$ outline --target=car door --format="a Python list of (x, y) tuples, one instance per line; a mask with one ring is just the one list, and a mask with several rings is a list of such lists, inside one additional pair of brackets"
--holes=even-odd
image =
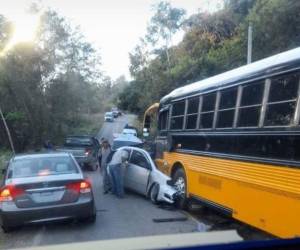
[(151, 169), (151, 166), (148, 160), (145, 155), (141, 152), (137, 150), (132, 150), (132, 153), (129, 160), (129, 163), (126, 169), (125, 176), (125, 186), (137, 192), (142, 194), (146, 194), (148, 182), (149, 177)]

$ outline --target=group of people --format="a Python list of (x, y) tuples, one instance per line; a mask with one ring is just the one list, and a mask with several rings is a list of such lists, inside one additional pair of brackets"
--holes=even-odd
[(124, 150), (113, 151), (107, 139), (102, 138), (100, 144), (101, 146), (99, 156), (99, 162), (102, 176), (103, 180), (103, 189), (104, 194), (108, 194), (110, 192), (116, 195), (117, 197), (122, 198), (124, 197), (124, 177), (125, 169), (128, 163), (129, 153)]

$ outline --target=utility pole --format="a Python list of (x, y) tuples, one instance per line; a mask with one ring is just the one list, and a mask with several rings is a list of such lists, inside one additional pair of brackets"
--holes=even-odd
[(247, 54), (247, 64), (250, 64), (252, 61), (252, 25), (250, 21), (248, 28), (248, 39)]
[(1, 106), (0, 108), (0, 115), (4, 125), (9, 141), (13, 154), (15, 154), (15, 150), (14, 146), (10, 132), (10, 131), (7, 125), (5, 118), (1, 109)]

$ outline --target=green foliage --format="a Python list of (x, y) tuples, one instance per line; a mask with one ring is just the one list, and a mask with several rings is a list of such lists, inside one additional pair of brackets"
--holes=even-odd
[[(165, 44), (156, 49), (156, 57), (149, 56), (149, 39), (145, 38), (130, 55), (131, 64), (130, 69), (133, 79), (129, 87), (120, 94), (121, 107), (141, 115), (149, 105), (160, 100), (166, 94), (176, 88), (229, 70), (246, 64), (247, 46), (247, 33), (249, 22), (253, 27), (253, 61), (296, 47), (300, 45), (300, 1), (296, 0), (285, 1), (279, 0), (225, 0), (225, 4), (223, 9), (213, 13), (199, 13), (191, 16), (182, 22), (185, 34), (182, 41), (177, 45), (168, 48), (169, 56), (165, 52)], [(165, 3), (160, 4), (151, 20), (156, 20), (159, 12), (167, 20), (171, 20), (166, 13)], [(167, 56), (172, 59), (169, 62)]]
[(0, 148), (0, 175), (0, 179), (2, 179), (2, 171), (1, 171), (3, 168), (4, 170), (6, 166), (6, 162), (9, 161), (9, 160), (12, 156), (12, 152)]
[[(100, 55), (84, 38), (78, 28), (74, 28), (62, 17), (53, 11), (49, 10), (42, 15), (36, 41), (29, 43), (20, 43), (16, 45), (0, 57), (0, 104), (9, 127), (17, 152), (26, 149), (33, 149), (42, 145), (45, 140), (49, 139), (56, 143), (64, 136), (77, 128), (87, 126), (82, 117), (85, 114), (97, 113), (103, 110), (101, 105), (105, 82), (101, 72)], [(11, 35), (11, 29), (3, 24), (8, 22), (0, 15), (0, 48), (4, 48)], [(2, 122), (0, 122), (0, 147), (9, 147), (8, 140)]]

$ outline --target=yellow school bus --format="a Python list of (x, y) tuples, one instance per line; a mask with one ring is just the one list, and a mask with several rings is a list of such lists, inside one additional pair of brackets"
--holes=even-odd
[(193, 199), (220, 210), (238, 220), (246, 223), (277, 236), (286, 238), (300, 236), (300, 128), (299, 124), (300, 112), (300, 48), (291, 50), (256, 62), (176, 89), (161, 99), (159, 103), (149, 108), (145, 114), (145, 127), (149, 128), (150, 114), (157, 111), (157, 134), (155, 140), (156, 149), (155, 154), (156, 163), (161, 171), (171, 176), (175, 187), (181, 192), (180, 206), (184, 207), (189, 200)]

